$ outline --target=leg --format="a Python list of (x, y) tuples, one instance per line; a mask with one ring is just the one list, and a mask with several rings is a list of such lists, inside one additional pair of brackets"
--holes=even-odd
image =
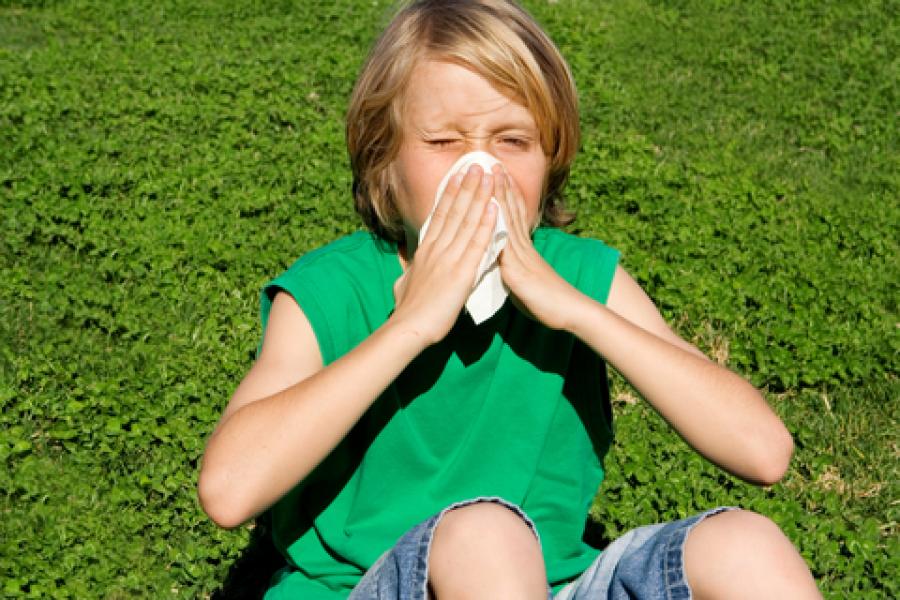
[(548, 589), (543, 559), (538, 541), (523, 519), (505, 506), (489, 502), (481, 502), (455, 509), (445, 514), (435, 530), (429, 557), (429, 588), (432, 597), (438, 600), (461, 600), (489, 598), (499, 600), (548, 600)]
[(764, 598), (817, 599), (822, 598), (805, 562), (791, 543), (774, 523), (765, 517), (752, 512), (737, 510), (718, 514), (701, 521), (688, 535), (684, 551), (684, 561), (687, 579), (695, 598), (702, 600), (717, 598), (739, 599)]

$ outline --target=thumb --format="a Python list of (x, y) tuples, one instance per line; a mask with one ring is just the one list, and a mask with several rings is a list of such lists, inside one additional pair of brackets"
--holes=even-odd
[(393, 291), (395, 303), (399, 303), (400, 299), (404, 296), (406, 287), (407, 279), (407, 272), (404, 272), (401, 276), (397, 278), (393, 285)]

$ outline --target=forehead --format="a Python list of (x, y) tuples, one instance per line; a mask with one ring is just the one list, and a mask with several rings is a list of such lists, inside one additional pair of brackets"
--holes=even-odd
[(486, 79), (472, 70), (452, 62), (426, 59), (419, 62), (415, 67), (404, 95), (401, 117), (404, 124), (417, 129), (437, 129), (449, 127), (457, 128), (476, 127), (505, 122), (521, 127), (536, 128), (535, 119), (529, 110), (516, 100), (497, 89)]

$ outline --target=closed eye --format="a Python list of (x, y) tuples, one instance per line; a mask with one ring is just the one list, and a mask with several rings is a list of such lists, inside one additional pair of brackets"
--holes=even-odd
[(531, 140), (526, 138), (520, 137), (509, 136), (505, 136), (500, 139), (501, 144), (508, 146), (511, 146), (515, 148), (525, 149), (529, 147)]
[(445, 138), (440, 139), (436, 139), (426, 140), (426, 143), (430, 146), (438, 148), (444, 148), (449, 147), (454, 144), (461, 141), (457, 139)]

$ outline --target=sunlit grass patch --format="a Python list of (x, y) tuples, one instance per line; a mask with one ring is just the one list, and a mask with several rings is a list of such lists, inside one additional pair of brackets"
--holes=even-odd
[[(0, 2), (0, 382), (0, 582), (6, 595), (22, 597), (206, 597), (217, 591), (253, 539), (249, 528), (220, 532), (201, 513), (195, 498), (196, 473), (205, 438), (258, 347), (258, 288), (299, 255), (359, 227), (352, 206), (343, 131), (346, 98), (365, 52), (389, 11), (386, 2), (91, 1)], [(898, 164), (896, 116), (896, 19), (888, 2), (739, 3), (562, 0), (526, 2), (567, 55), (580, 88), (583, 148), (573, 168), (567, 199), (580, 215), (571, 231), (604, 240), (623, 251), (623, 264), (641, 282), (679, 333), (760, 387), (795, 437), (796, 454), (784, 482), (761, 490), (724, 475), (695, 454), (619, 379), (613, 386), (617, 439), (592, 513), (610, 536), (634, 526), (727, 503), (769, 514), (798, 546), (830, 598), (898, 597), (898, 349)]]

